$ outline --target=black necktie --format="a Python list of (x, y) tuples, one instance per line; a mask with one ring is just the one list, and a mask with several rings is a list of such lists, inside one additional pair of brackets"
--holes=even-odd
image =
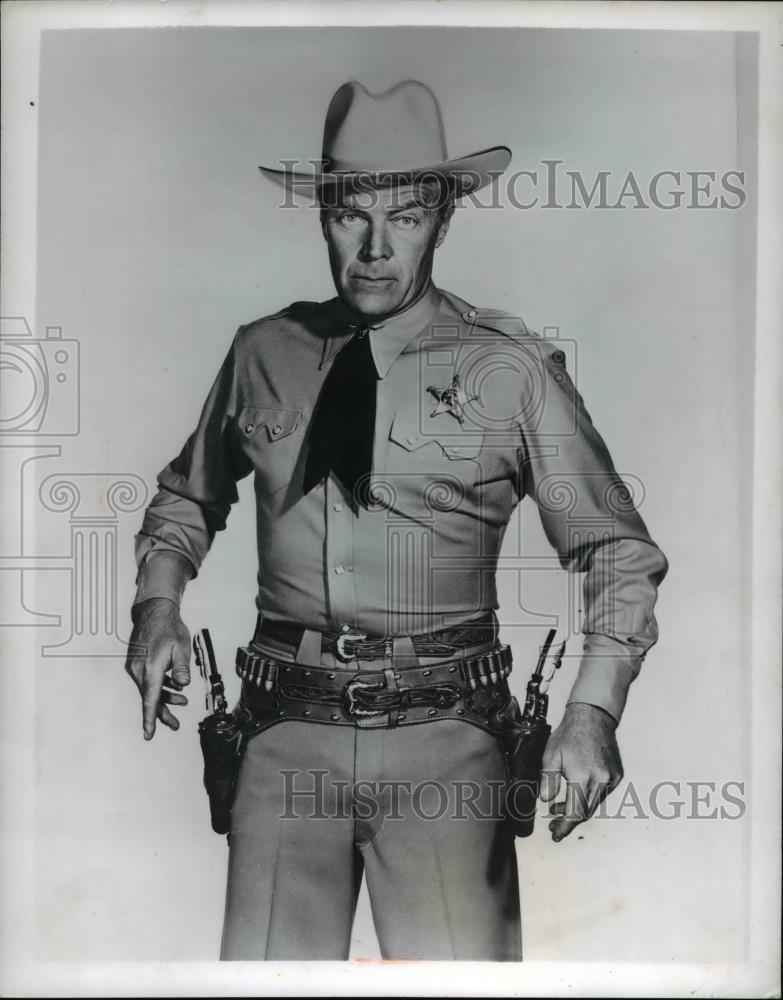
[(339, 352), (325, 381), (316, 405), (312, 421), (304, 479), (305, 494), (333, 472), (348, 492), (354, 505), (360, 503), (366, 507), (373, 451), (376, 405), (376, 385), (378, 376), (371, 352), (368, 327), (356, 329), (353, 337)]

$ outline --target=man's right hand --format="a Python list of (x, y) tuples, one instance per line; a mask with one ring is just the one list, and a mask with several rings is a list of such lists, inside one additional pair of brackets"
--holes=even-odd
[(136, 605), (133, 610), (134, 626), (125, 668), (138, 687), (142, 700), (144, 738), (149, 741), (154, 736), (157, 719), (176, 732), (179, 727), (179, 721), (170, 710), (169, 705), (185, 705), (189, 702), (180, 690), (190, 683), (190, 633), (180, 617), (178, 605), (170, 599), (155, 597)]

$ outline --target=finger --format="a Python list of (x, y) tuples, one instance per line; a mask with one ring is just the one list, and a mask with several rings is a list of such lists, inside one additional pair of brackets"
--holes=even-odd
[(187, 697), (177, 692), (172, 692), (164, 689), (161, 694), (161, 702), (167, 704), (179, 705), (184, 706), (188, 704), (188, 700)]
[(155, 723), (162, 690), (164, 671), (148, 664), (145, 670), (142, 682), (142, 702), (144, 739), (149, 740), (153, 738), (155, 731)]
[(574, 828), (586, 820), (589, 814), (589, 807), (587, 783), (572, 781), (567, 784), (566, 795), (563, 813), (556, 818), (550, 825), (553, 839), (557, 842), (570, 834)]
[(183, 685), (180, 683), (172, 676), (167, 674), (164, 678), (163, 683), (163, 688), (177, 691), (181, 690)]
[(171, 659), (172, 664), (171, 675), (173, 680), (181, 686), (187, 686), (190, 682), (190, 671), (189, 667), (190, 655), (190, 648), (189, 643), (181, 642), (177, 642), (172, 646)]
[(158, 707), (157, 715), (162, 723), (174, 731), (178, 730), (180, 726), (179, 720), (175, 717), (171, 711), (167, 708), (165, 704), (160, 703)]
[(554, 834), (559, 820), (565, 813), (566, 809), (566, 805), (564, 800), (550, 805), (549, 810), (549, 819), (548, 828), (550, 833)]
[(556, 798), (559, 792), (561, 783), (561, 773), (558, 769), (551, 771), (542, 771), (540, 790), (540, 797), (543, 801), (548, 802)]
[[(589, 784), (586, 799), (587, 804), (586, 819), (592, 817), (603, 800), (616, 786), (617, 782), (594, 782)], [(552, 821), (549, 825), (550, 831), (554, 831), (556, 825), (555, 820), (567, 814), (567, 801), (563, 801), (550, 804), (549, 814)]]

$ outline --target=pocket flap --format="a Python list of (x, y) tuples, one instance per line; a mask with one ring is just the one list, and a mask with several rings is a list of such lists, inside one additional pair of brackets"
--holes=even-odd
[[(483, 432), (473, 429), (463, 430), (456, 420), (450, 419), (453, 426), (435, 425), (429, 417), (420, 419), (409, 414), (397, 413), (393, 421), (389, 437), (393, 441), (408, 451), (414, 451), (428, 444), (437, 444), (448, 458), (454, 460), (476, 458), (481, 451), (484, 436)], [(440, 419), (446, 419), (447, 415), (443, 414)]]
[(246, 407), (241, 410), (239, 420), (239, 428), (244, 438), (249, 440), (255, 436), (261, 428), (264, 428), (269, 441), (281, 440), (297, 429), (302, 417), (302, 408), (295, 408)]

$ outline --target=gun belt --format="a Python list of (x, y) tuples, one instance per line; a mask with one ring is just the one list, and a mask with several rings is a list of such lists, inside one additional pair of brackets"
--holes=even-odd
[(472, 657), (448, 660), (438, 664), (396, 669), (392, 664), (381, 670), (329, 669), (279, 661), (242, 646), (237, 651), (236, 670), (243, 683), (238, 715), (253, 733), (285, 719), (376, 728), (427, 722), (447, 718), (460, 719), (490, 731), (495, 731), (494, 714), (510, 699), (507, 678), (512, 668), (512, 658), (509, 646), (500, 645), (489, 651)]

